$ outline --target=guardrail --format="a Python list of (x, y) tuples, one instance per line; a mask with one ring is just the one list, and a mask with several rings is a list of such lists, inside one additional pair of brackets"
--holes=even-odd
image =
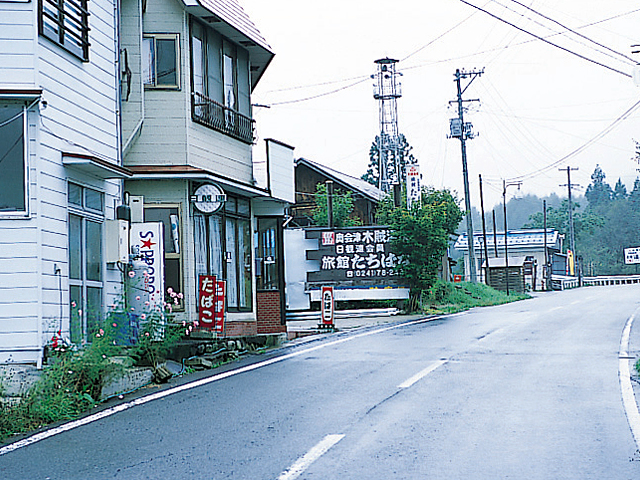
[(600, 286), (612, 285), (635, 284), (640, 283), (640, 275), (614, 275), (610, 276), (583, 277), (583, 285)]
[(576, 277), (552, 275), (551, 282), (551, 286), (553, 290), (562, 290), (579, 287), (579, 279)]
[[(640, 275), (612, 275), (608, 276), (582, 277), (582, 286), (608, 286), (615, 285), (636, 284), (640, 284)], [(553, 275), (551, 281), (552, 290), (562, 290), (580, 287), (578, 277), (563, 276), (557, 275)]]

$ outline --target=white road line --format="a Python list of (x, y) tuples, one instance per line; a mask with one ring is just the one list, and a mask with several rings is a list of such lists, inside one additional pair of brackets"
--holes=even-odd
[(110, 416), (133, 407), (166, 397), (173, 394), (201, 386), (236, 375), (254, 370), (327, 347), (364, 337), (395, 329), (429, 322), (433, 318), (425, 318), (378, 329), (372, 330), (325, 343), (312, 347), (300, 350), (281, 356), (215, 375), (142, 397), (136, 399), (132, 401), (115, 406), (85, 417), (39, 433), (0, 448), (0, 456), (59, 434)]
[(344, 434), (336, 434), (332, 435), (328, 435), (304, 455), (295, 462), (277, 478), (279, 480), (293, 480), (300, 476), (308, 467), (325, 453), (345, 436)]
[(628, 358), (629, 339), (632, 325), (640, 309), (638, 309), (626, 322), (621, 339), (619, 355), (619, 378), (623, 403), (625, 409), (628, 422), (637, 447), (640, 450), (640, 415), (631, 382), (630, 371), (630, 365), (631, 361)]
[(426, 368), (411, 377), (396, 387), (400, 389), (405, 389), (410, 387), (421, 379), (449, 361), (447, 360), (440, 360), (435, 362)]

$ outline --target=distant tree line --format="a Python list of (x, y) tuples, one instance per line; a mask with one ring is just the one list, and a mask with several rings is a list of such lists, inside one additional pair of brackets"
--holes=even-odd
[[(613, 188), (606, 182), (606, 174), (600, 166), (596, 166), (584, 196), (587, 206), (581, 210), (579, 201), (573, 204), (574, 231), (577, 256), (582, 257), (583, 273), (589, 275), (631, 274), (636, 272), (636, 266), (624, 264), (624, 248), (640, 247), (640, 179), (635, 180), (632, 191), (628, 192), (625, 186), (619, 178)], [(547, 206), (547, 227), (556, 229), (565, 236), (564, 249), (569, 247), (569, 226), (568, 201), (564, 200), (559, 207)], [(530, 220), (524, 227), (541, 228), (543, 224), (543, 213), (539, 212), (530, 216)]]

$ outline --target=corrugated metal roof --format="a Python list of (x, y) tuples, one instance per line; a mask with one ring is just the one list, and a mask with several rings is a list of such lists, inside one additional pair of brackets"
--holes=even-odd
[(271, 48), (258, 29), (238, 2), (237, 0), (197, 0), (201, 5), (212, 13), (216, 15), (222, 20), (235, 28), (249, 38), (266, 49), (271, 50)]
[(242, 8), (237, 0), (181, 0), (187, 12), (199, 18), (228, 39), (240, 45), (248, 51), (250, 56), (251, 72), (250, 71), (252, 89), (255, 87), (274, 56), (272, 49), (248, 15)]
[[(530, 230), (518, 230), (508, 231), (508, 248), (544, 247), (544, 229), (532, 229)], [(552, 229), (547, 229), (547, 247), (555, 247), (559, 239), (559, 232)], [(466, 233), (459, 236), (454, 246), (456, 250), (468, 251), (468, 241)], [(474, 232), (474, 245), (477, 250), (483, 248), (483, 236), (481, 232)], [(504, 232), (496, 232), (497, 241), (497, 245), (504, 247)], [(487, 232), (487, 246), (493, 248), (494, 244), (493, 233)]]
[(301, 164), (305, 164), (311, 168), (321, 172), (330, 177), (332, 177), (339, 182), (351, 187), (356, 190), (364, 194), (373, 200), (379, 202), (387, 195), (381, 190), (367, 182), (359, 178), (353, 177), (344, 173), (325, 166), (304, 158), (300, 158), (296, 161), (296, 165)]

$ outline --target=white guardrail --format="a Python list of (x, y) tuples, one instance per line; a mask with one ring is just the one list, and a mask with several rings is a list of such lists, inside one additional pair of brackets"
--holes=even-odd
[[(608, 276), (582, 277), (583, 286), (608, 286), (613, 285), (636, 284), (640, 283), (640, 275), (612, 275)], [(576, 277), (553, 275), (551, 280), (552, 290), (562, 290), (579, 287), (579, 279)]]

